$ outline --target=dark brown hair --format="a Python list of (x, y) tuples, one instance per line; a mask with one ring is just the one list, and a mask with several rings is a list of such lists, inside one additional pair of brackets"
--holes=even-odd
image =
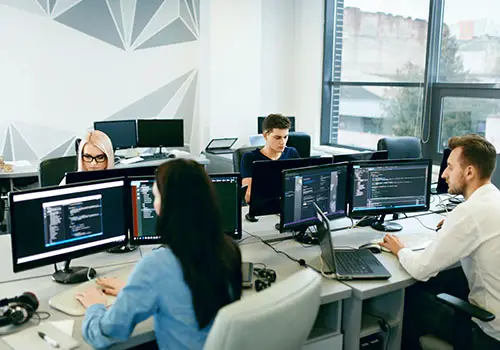
[(280, 129), (290, 129), (291, 125), (290, 119), (280, 114), (270, 114), (263, 120), (262, 125), (262, 129), (263, 133), (266, 133), (271, 131), (275, 128)]
[(181, 159), (166, 162), (159, 167), (156, 174), (156, 183), (161, 196), (161, 210), (157, 223), (157, 233), (178, 259), (182, 267), (184, 279), (191, 291), (194, 310), (199, 328), (203, 329), (213, 320), (220, 308), (241, 297), (242, 280), (241, 263), (241, 254), (238, 246), (222, 231), (222, 227), (220, 207), (211, 181), (203, 166), (193, 160)]
[(456, 136), (449, 139), (448, 146), (451, 150), (460, 147), (462, 148), (462, 163), (466, 165), (473, 165), (478, 171), (480, 180), (486, 179), (491, 177), (495, 169), (496, 163), (496, 149), (491, 143), (481, 136), (474, 134), (467, 134), (460, 136)]

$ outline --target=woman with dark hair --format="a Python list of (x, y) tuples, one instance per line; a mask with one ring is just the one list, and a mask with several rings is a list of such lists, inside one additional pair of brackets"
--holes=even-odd
[(155, 335), (160, 349), (201, 349), (219, 309), (241, 297), (241, 256), (238, 246), (222, 232), (220, 209), (209, 177), (202, 166), (192, 160), (176, 159), (165, 163), (158, 168), (154, 188), (154, 208), (158, 215), (157, 234), (162, 237), (164, 245), (144, 257), (135, 267), (126, 284), (114, 278), (96, 280), (103, 288), (104, 293), (117, 295), (116, 301), (109, 309), (105, 309), (105, 296), (94, 287), (76, 297), (87, 309), (82, 328), (84, 339), (94, 347), (101, 348), (127, 339), (137, 324), (151, 316), (155, 319)]

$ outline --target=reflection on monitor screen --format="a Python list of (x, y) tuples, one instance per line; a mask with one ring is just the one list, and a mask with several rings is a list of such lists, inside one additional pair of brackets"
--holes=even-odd
[(337, 217), (345, 216), (347, 207), (346, 194), (348, 177), (347, 172), (348, 167), (346, 163), (342, 164), (333, 164), (297, 169), (285, 170), (283, 173), (283, 188), (281, 220), (281, 225), (283, 229), (290, 228), (306, 228), (310, 225), (316, 223), (317, 217), (313, 203), (317, 204), (329, 219)]

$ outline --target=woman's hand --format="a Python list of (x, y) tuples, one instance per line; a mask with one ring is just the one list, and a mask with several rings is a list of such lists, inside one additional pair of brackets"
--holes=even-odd
[(101, 290), (94, 287), (92, 287), (81, 293), (76, 294), (76, 299), (86, 308), (90, 307), (92, 305), (97, 304), (101, 304), (106, 305), (106, 297), (102, 292)]
[(106, 295), (117, 296), (120, 291), (126, 284), (127, 283), (114, 277), (109, 277), (111, 278), (100, 278), (96, 279), (96, 283), (102, 290)]

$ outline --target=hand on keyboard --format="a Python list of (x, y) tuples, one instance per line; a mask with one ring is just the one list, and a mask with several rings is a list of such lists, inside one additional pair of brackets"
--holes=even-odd
[(96, 284), (100, 287), (102, 287), (102, 290), (106, 295), (117, 296), (121, 289), (125, 286), (126, 282), (115, 277), (106, 277), (104, 278), (97, 278), (96, 280)]
[(92, 305), (97, 304), (102, 304), (106, 305), (106, 303), (107, 299), (100, 288), (91, 287), (85, 291), (76, 294), (76, 299), (86, 308), (87, 308)]

